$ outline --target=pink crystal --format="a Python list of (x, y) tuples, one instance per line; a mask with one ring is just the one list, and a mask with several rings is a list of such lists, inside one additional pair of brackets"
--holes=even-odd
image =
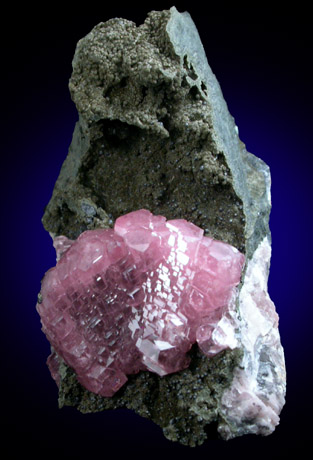
[(235, 248), (228, 244), (203, 236), (203, 230), (193, 224), (182, 219), (166, 221), (165, 217), (152, 215), (148, 210), (139, 210), (120, 217), (116, 220), (114, 228), (88, 231), (82, 233), (75, 242), (61, 236), (54, 239), (54, 245), (58, 253), (58, 264), (46, 273), (42, 283), (42, 302), (37, 304), (44, 331), (54, 350), (47, 363), (54, 378), (58, 382), (57, 366), (60, 357), (74, 370), (80, 383), (89, 390), (103, 396), (112, 396), (127, 380), (128, 375), (144, 370), (149, 370), (161, 376), (187, 368), (190, 360), (187, 353), (196, 341), (200, 348), (209, 357), (232, 345), (223, 339), (229, 315), (232, 311), (245, 257)]

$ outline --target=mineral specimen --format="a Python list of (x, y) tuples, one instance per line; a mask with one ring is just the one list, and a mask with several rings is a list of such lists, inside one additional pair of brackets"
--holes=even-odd
[[(279, 422), (279, 415), (285, 401), (285, 362), (279, 335), (277, 314), (267, 292), (267, 282), (271, 253), (268, 221), (271, 205), (269, 168), (263, 161), (248, 153), (238, 136), (238, 129), (229, 113), (218, 83), (208, 64), (198, 33), (188, 13), (179, 13), (174, 6), (169, 11), (151, 12), (141, 26), (124, 19), (113, 19), (99, 24), (77, 44), (69, 90), (80, 114), (71, 145), (43, 218), (44, 225), (53, 238), (59, 261), (44, 279), (38, 307), (53, 349), (48, 364), (59, 386), (59, 406), (72, 405), (85, 412), (125, 407), (151, 419), (161, 426), (167, 438), (193, 446), (206, 440), (208, 424), (215, 424), (218, 434), (226, 439), (249, 433), (270, 434)], [(161, 226), (180, 219), (204, 231), (196, 259), (204, 258), (186, 278), (181, 298), (177, 298), (177, 310), (191, 304), (195, 306), (191, 324), (209, 304), (200, 288), (206, 285), (201, 273), (205, 258), (205, 241), (220, 241), (236, 249), (246, 257), (239, 285), (233, 287), (233, 295), (224, 299), (224, 308), (214, 310), (218, 315), (211, 324), (205, 323), (190, 329), (189, 345), (184, 344), (184, 357), (191, 361), (189, 365), (165, 361), (173, 349), (161, 350), (164, 342), (171, 344), (173, 337), (161, 338), (154, 327), (160, 319), (154, 314), (174, 315), (168, 301), (158, 296), (150, 303), (130, 307), (129, 321), (114, 316), (118, 332), (120, 322), (129, 335), (134, 334), (136, 352), (140, 355), (137, 372), (111, 381), (113, 396), (103, 396), (101, 379), (109, 376), (98, 366), (90, 377), (95, 386), (89, 387), (74, 359), (95, 348), (95, 338), (104, 336), (95, 332), (94, 338), (84, 339), (81, 349), (61, 335), (73, 326), (66, 321), (79, 314), (82, 303), (76, 301), (74, 291), (84, 292), (83, 279), (94, 289), (98, 279), (88, 280), (87, 272), (80, 278), (73, 269), (78, 259), (86, 266), (96, 259), (79, 243), (89, 236), (88, 230), (114, 236), (114, 241), (120, 240), (129, 257), (138, 258), (130, 276), (142, 276), (141, 289), (132, 295), (139, 298), (152, 275), (150, 269), (158, 260), (140, 255), (147, 244), (147, 234), (139, 229), (134, 233), (126, 231), (122, 219), (130, 219), (131, 213), (143, 209), (159, 217)], [(78, 328), (79, 318), (74, 322), (77, 335), (102, 329), (108, 334), (108, 324), (97, 316), (87, 315), (84, 320), (95, 328)], [(159, 340), (157, 352), (143, 334), (151, 324), (154, 344)], [(113, 269), (114, 264), (107, 268), (111, 281), (121, 276), (121, 271)], [(63, 294), (57, 305), (47, 300), (52, 293)], [(72, 316), (53, 315), (61, 310), (63, 305)], [(103, 349), (106, 368), (111, 357)], [(165, 269), (161, 285), (166, 286), (167, 273)], [(55, 282), (61, 289), (51, 290), (51, 282)], [(124, 295), (132, 299), (127, 285)], [(140, 269), (140, 264), (147, 264), (147, 271)], [(231, 282), (238, 283), (238, 272)], [(193, 290), (199, 276), (198, 290)], [(98, 301), (108, 308), (103, 298)], [(101, 277), (100, 284), (109, 282)], [(67, 301), (72, 294), (70, 308)], [(92, 305), (91, 298), (84, 305)], [(175, 277), (172, 269), (170, 280)]]
[[(153, 216), (148, 210), (139, 210), (117, 218), (114, 229), (90, 230), (81, 234), (62, 255), (56, 267), (47, 273), (42, 285), (42, 302), (36, 306), (42, 318), (43, 329), (58, 356), (74, 369), (80, 383), (89, 390), (103, 396), (112, 396), (127, 380), (126, 376), (144, 370), (154, 371), (161, 376), (187, 368), (191, 359), (186, 356), (195, 340), (207, 356), (212, 356), (225, 348), (235, 348), (236, 341), (227, 342), (219, 340), (221, 326), (236, 294), (235, 287), (239, 284), (244, 257), (238, 250), (227, 244), (203, 236), (203, 230), (196, 226), (181, 219), (167, 221), (161, 216)], [(58, 251), (62, 241), (64, 250), (64, 237), (56, 237)]]

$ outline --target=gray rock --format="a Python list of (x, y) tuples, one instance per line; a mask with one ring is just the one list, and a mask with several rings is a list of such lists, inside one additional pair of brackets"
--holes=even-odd
[[(43, 218), (44, 227), (54, 235), (64, 235), (73, 239), (87, 229), (112, 227), (116, 218), (135, 209), (145, 208), (168, 219), (184, 218), (205, 229), (205, 234), (232, 244), (245, 254), (248, 262), (264, 239), (270, 240), (268, 221), (270, 210), (270, 174), (268, 165), (248, 152), (238, 136), (238, 130), (228, 110), (219, 85), (208, 64), (196, 27), (188, 13), (179, 13), (174, 6), (170, 11), (151, 12), (142, 26), (137, 27), (133, 22), (123, 19), (113, 19), (99, 24), (77, 44), (69, 87), (79, 114), (71, 145)], [(111, 398), (104, 398), (90, 393), (78, 383), (72, 370), (62, 363), (60, 369), (61, 379), (59, 395), (59, 405), (73, 405), (83, 412), (89, 412), (122, 407), (127, 407), (159, 424), (168, 438), (192, 446), (202, 443), (205, 439), (208, 424), (214, 422), (223, 438), (227, 438), (250, 432), (248, 428), (243, 428), (233, 414), (229, 418), (222, 401), (226, 389), (231, 389), (236, 369), (240, 367), (246, 353), (244, 344), (234, 350), (227, 350), (209, 360), (195, 347), (191, 351), (193, 358), (190, 368), (178, 373), (161, 378), (145, 371), (130, 377), (126, 385)], [(270, 361), (263, 351), (262, 360)]]

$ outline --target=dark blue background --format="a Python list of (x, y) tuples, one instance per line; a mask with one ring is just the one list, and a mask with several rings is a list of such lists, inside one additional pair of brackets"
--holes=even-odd
[[(270, 166), (272, 175), (272, 210), (270, 222), (273, 242), (272, 264), (269, 281), (269, 291), (280, 316), (280, 332), (286, 356), (287, 374), (287, 402), (275, 433), (265, 438), (248, 436), (228, 442), (210, 440), (195, 450), (166, 441), (159, 427), (129, 411), (120, 411), (83, 415), (71, 408), (57, 409), (57, 389), (45, 364), (49, 351), (49, 345), (42, 332), (35, 306), (41, 278), (56, 260), (49, 236), (42, 227), (41, 218), (69, 146), (77, 114), (68, 91), (71, 63), (77, 41), (99, 22), (118, 15), (142, 24), (148, 11), (173, 6), (168, 2), (152, 2), (143, 6), (95, 6), (90, 2), (69, 15), (62, 9), (55, 11), (47, 5), (42, 9), (8, 10), (2, 15), (1, 60), (2, 101), (1, 106), (1, 202), (2, 259), (1, 268), (2, 301), (1, 310), (1, 431), (11, 448), (12, 457), (20, 448), (35, 455), (43, 448), (61, 457), (69, 452), (78, 459), (84, 451), (104, 452), (111, 446), (149, 452), (157, 451), (198, 456), (216, 454), (223, 458), (231, 454), (257, 458), (283, 458), (287, 453), (299, 455), (308, 445), (310, 433), (308, 423), (312, 409), (312, 381), (310, 377), (312, 362), (312, 230), (312, 67), (312, 49), (309, 42), (310, 25), (307, 19), (308, 12), (297, 8), (276, 12), (267, 7), (251, 9), (237, 6), (230, 10), (224, 3), (219, 11), (176, 2), (179, 11), (189, 10), (197, 26), (210, 64), (220, 83), (231, 113), (235, 118), (242, 141), (246, 143), (248, 150), (261, 158)], [(10, 25), (9, 32), (5, 32), (5, 25)]]

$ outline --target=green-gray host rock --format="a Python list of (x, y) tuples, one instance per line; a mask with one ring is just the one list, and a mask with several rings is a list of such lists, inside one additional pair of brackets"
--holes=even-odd
[[(248, 262), (264, 238), (270, 239), (268, 223), (270, 210), (270, 172), (265, 163), (246, 151), (244, 144), (239, 140), (237, 127), (229, 113), (218, 83), (208, 64), (197, 30), (188, 13), (179, 13), (174, 6), (170, 11), (150, 12), (144, 24), (138, 27), (131, 21), (116, 18), (99, 24), (77, 44), (69, 87), (79, 114), (71, 145), (43, 218), (44, 227), (53, 235), (64, 235), (73, 239), (87, 229), (112, 227), (116, 218), (133, 210), (145, 208), (168, 219), (183, 218), (205, 229), (205, 234), (232, 244), (245, 254)], [(193, 446), (200, 444), (206, 439), (209, 425), (214, 423), (225, 439), (248, 431), (249, 428), (239, 431), (221, 408), (222, 393), (232, 384), (234, 373), (242, 361), (243, 350), (239, 348), (221, 353), (209, 360), (194, 346), (191, 351), (192, 361), (190, 368), (162, 378), (147, 371), (130, 377), (126, 385), (111, 398), (100, 397), (87, 391), (78, 383), (72, 370), (62, 362), (60, 366), (61, 380), (59, 394), (59, 405), (73, 405), (83, 412), (89, 412), (122, 407), (130, 408), (160, 425), (169, 439)]]

